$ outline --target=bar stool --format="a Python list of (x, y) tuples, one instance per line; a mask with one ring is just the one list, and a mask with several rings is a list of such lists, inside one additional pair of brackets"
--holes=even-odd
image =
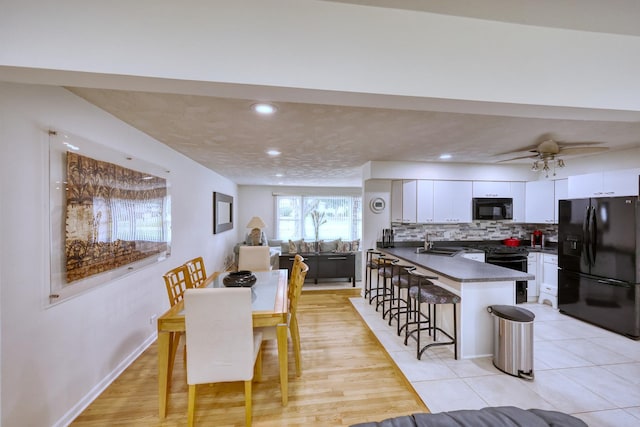
[[(416, 299), (416, 295), (410, 292), (411, 288), (419, 286), (422, 288), (426, 289), (430, 286), (437, 286), (430, 280), (437, 280), (439, 276), (430, 276), (416, 270), (412, 270), (408, 272), (410, 277), (409, 284), (408, 301), (411, 307), (410, 309), (405, 312), (405, 322), (399, 329), (401, 333), (404, 328), (405, 332), (404, 344), (407, 345), (409, 336), (415, 339), (412, 335), (417, 331), (416, 330), (410, 331), (410, 325), (416, 325), (423, 330), (427, 330), (431, 336), (430, 319), (425, 313), (420, 310), (420, 305)], [(429, 303), (427, 313), (430, 313), (431, 309), (431, 305)], [(414, 321), (409, 321), (411, 317)], [(426, 323), (426, 326), (422, 326)]]
[[(379, 264), (375, 261), (383, 254), (373, 249), (368, 249), (366, 256), (365, 281), (365, 288), (363, 296), (366, 300), (371, 294), (372, 284), (372, 270), (377, 270)], [(368, 302), (371, 303), (371, 300)]]
[[(389, 312), (389, 320), (388, 324), (390, 325), (395, 318), (397, 321), (397, 335), (400, 336), (400, 315), (409, 311), (411, 306), (408, 291), (411, 281), (411, 272), (417, 268), (411, 265), (405, 265), (395, 264), (392, 266), (391, 289), (391, 295), (389, 301), (389, 308), (383, 316), (383, 319)], [(406, 296), (403, 300), (402, 294), (402, 290), (406, 290)]]
[[(436, 346), (450, 345), (454, 345), (454, 357), (457, 361), (457, 304), (462, 300), (459, 296), (443, 288), (432, 283), (425, 286), (422, 282), (418, 282), (419, 285), (410, 287), (409, 292), (410, 297), (416, 300), (417, 311), (420, 312), (420, 304), (425, 303), (428, 305), (428, 313), (427, 318), (429, 319), (427, 328), (433, 332), (433, 342), (422, 347), (420, 343), (421, 328), (421, 318), (418, 314), (417, 322), (419, 327), (409, 333), (409, 336), (417, 335), (417, 357), (420, 361), (421, 356), (428, 348)], [(437, 306), (442, 304), (453, 304), (453, 336), (441, 328), (437, 326)], [(445, 335), (451, 341), (437, 342), (437, 335), (438, 331)], [(431, 312), (431, 306), (433, 310), (433, 315)]]
[[(376, 312), (382, 304), (382, 314), (384, 320), (388, 311), (386, 311), (384, 305), (392, 300), (392, 289), (391, 280), (395, 273), (396, 269), (394, 269), (395, 264), (400, 260), (388, 258), (383, 255), (378, 260), (380, 263), (377, 272), (378, 272), (378, 276), (376, 300)], [(380, 280), (382, 277), (382, 284), (380, 284)], [(380, 291), (382, 291), (382, 295), (380, 297)]]
[[(399, 260), (390, 258), (385, 255), (381, 254), (371, 262), (377, 264), (376, 270), (377, 274), (376, 286), (370, 288), (369, 304), (371, 304), (375, 298), (376, 310), (377, 312), (380, 303), (380, 299), (384, 299), (387, 295), (386, 280), (386, 276), (391, 274), (391, 270), (390, 266)], [(382, 283), (380, 281), (380, 277), (384, 277)]]

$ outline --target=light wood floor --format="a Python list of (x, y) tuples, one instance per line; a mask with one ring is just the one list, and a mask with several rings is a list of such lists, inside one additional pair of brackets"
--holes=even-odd
[[(428, 410), (351, 305), (347, 298), (360, 294), (358, 288), (341, 290), (320, 290), (304, 291), (299, 304), (299, 316), (303, 363), (303, 375), (296, 379), (293, 355), (290, 350), (289, 402), (287, 407), (281, 407), (278, 374), (276, 343), (268, 343), (265, 349), (262, 380), (253, 385), (253, 426), (346, 426), (360, 422), (374, 421)], [(157, 362), (157, 345), (153, 344), (73, 422), (71, 426), (186, 426), (187, 388), (181, 348), (175, 364), (166, 420), (160, 421), (158, 417)], [(243, 385), (241, 382), (198, 386), (196, 406), (196, 424), (203, 426), (235, 426), (244, 424), (244, 408)]]

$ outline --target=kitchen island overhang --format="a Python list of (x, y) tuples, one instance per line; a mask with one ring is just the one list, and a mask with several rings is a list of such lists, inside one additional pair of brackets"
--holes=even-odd
[[(491, 305), (514, 305), (516, 300), (515, 282), (521, 280), (531, 280), (536, 277), (531, 274), (525, 273), (464, 258), (460, 255), (448, 256), (416, 253), (416, 247), (402, 247), (400, 248), (379, 248), (378, 250), (392, 258), (396, 258), (414, 266), (419, 272), (439, 277), (434, 283), (460, 296), (461, 300), (457, 311), (458, 339), (458, 354), (464, 359), (491, 356), (493, 352), (493, 320), (486, 308)], [(453, 334), (453, 306), (448, 304), (438, 308), (438, 326)]]

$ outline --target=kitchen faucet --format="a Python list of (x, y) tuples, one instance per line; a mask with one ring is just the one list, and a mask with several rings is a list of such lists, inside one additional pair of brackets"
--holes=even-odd
[(429, 240), (429, 234), (427, 233), (425, 233), (424, 250), (428, 251), (428, 250), (432, 249), (433, 245), (433, 242)]

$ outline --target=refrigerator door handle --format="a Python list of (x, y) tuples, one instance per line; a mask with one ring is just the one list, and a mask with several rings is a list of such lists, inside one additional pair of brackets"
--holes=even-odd
[(623, 287), (630, 287), (629, 283), (627, 282), (614, 279), (600, 279), (596, 281), (598, 283), (606, 285), (616, 286)]
[(582, 234), (582, 254), (586, 259), (586, 263), (589, 267), (593, 264), (591, 262), (590, 251), (590, 232), (589, 234), (590, 229), (591, 207), (587, 205), (583, 221)]
[(595, 207), (591, 206), (590, 236), (591, 256), (591, 261), (592, 265), (595, 265), (597, 253), (597, 221)]

